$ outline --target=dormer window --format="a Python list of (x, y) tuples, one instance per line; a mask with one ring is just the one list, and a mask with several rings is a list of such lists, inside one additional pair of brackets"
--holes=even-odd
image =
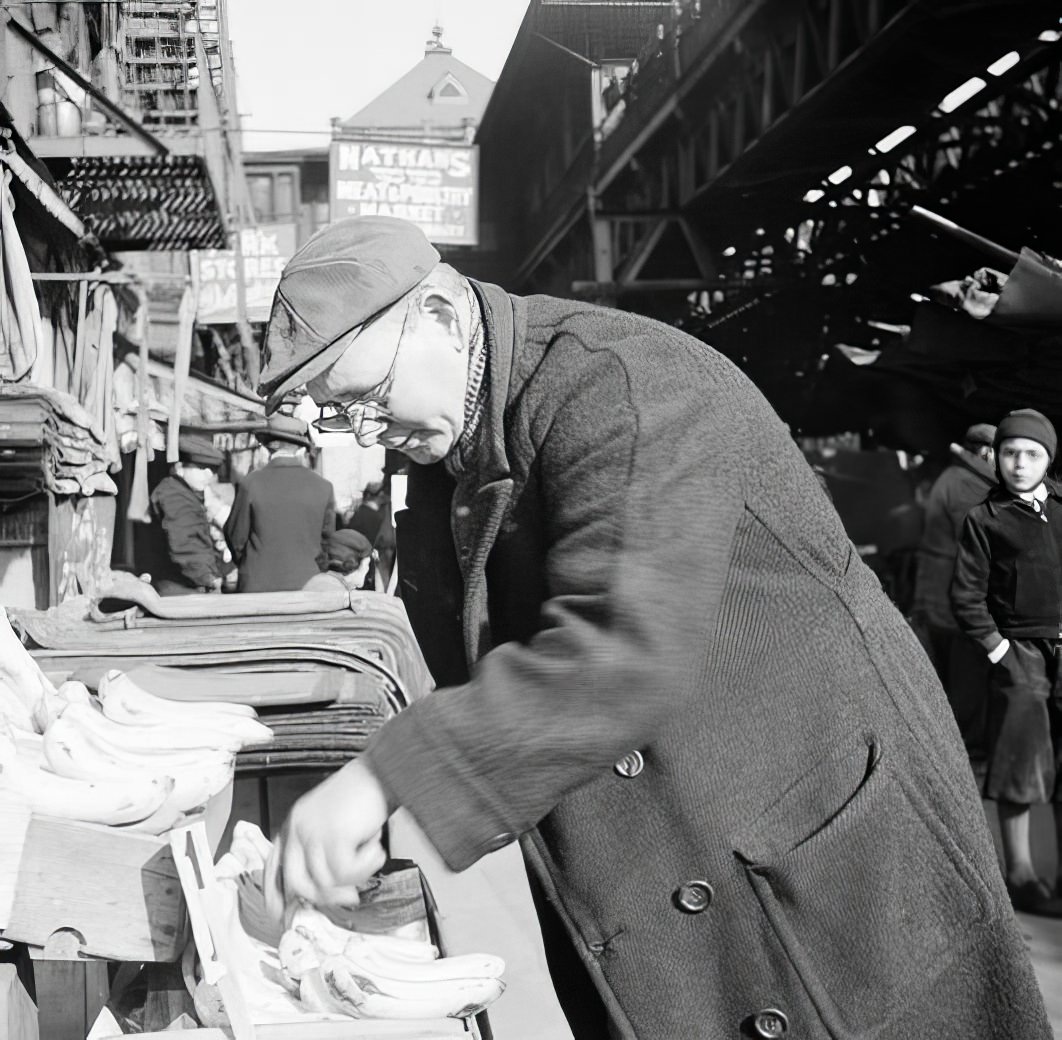
[(431, 90), (428, 95), (432, 102), (445, 104), (468, 103), (468, 93), (457, 78), (450, 73), (446, 73), (435, 85)]

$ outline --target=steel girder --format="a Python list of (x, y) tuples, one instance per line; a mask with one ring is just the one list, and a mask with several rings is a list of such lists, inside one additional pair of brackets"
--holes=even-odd
[[(524, 276), (534, 285), (536, 267), (549, 255), (550, 267), (564, 271), (573, 290), (611, 302), (626, 292), (705, 289), (718, 284), (719, 255), (727, 228), (769, 226), (792, 214), (805, 190), (817, 184), (854, 152), (863, 153), (903, 119), (927, 120), (944, 91), (961, 81), (964, 70), (1005, 47), (1045, 19), (1048, 3), (981, 3), (903, 2), (899, 0), (761, 0), (747, 4), (723, 0), (695, 18), (690, 4), (632, 78), (623, 119), (598, 146), (596, 168), (584, 205), (567, 216), (566, 229), (523, 265)], [(882, 68), (895, 66), (894, 90), (884, 89)], [(927, 49), (941, 54), (937, 65), (926, 64)], [(1006, 28), (982, 32), (997, 17)], [(656, 271), (666, 253), (666, 276)]]

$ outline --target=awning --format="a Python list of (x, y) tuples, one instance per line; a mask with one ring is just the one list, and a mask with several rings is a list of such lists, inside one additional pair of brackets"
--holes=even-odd
[(224, 217), (203, 157), (169, 154), (144, 156), (83, 156), (52, 162), (58, 184), (65, 198), (107, 250), (190, 250), (226, 247), (227, 239)]

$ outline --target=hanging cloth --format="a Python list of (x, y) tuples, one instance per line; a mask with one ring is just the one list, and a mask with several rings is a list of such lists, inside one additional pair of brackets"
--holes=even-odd
[(12, 381), (18, 381), (28, 373), (44, 348), (41, 317), (27, 258), (14, 218), (14, 199), (9, 187), (11, 176), (10, 171), (4, 171), (3, 188), (0, 192), (0, 237), (2, 241), (3, 274), (5, 293), (2, 309), (7, 310), (9, 300), (17, 328), (20, 342), (16, 345), (10, 321), (0, 323), (5, 335), (4, 345), (9, 357)]
[(178, 442), (184, 394), (189, 375), (194, 331), (195, 314), (197, 305), (196, 296), (190, 286), (186, 286), (182, 295), (178, 310), (178, 323), (176, 351), (173, 364), (174, 377), (173, 396), (167, 431), (167, 461), (171, 463), (178, 461)]

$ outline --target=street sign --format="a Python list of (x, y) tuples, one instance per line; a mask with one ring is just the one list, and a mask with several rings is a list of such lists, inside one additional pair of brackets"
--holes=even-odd
[[(248, 321), (263, 322), (268, 320), (272, 301), (283, 267), (296, 249), (296, 232), (294, 223), (278, 223), (243, 230), (241, 236)], [(234, 250), (202, 250), (197, 252), (199, 297), (196, 317), (199, 324), (227, 324), (236, 322), (236, 267)]]
[(390, 215), (417, 223), (432, 243), (448, 245), (476, 245), (478, 240), (477, 214), (478, 192), (478, 149), (472, 145), (449, 145), (380, 140), (333, 140), (330, 152), (330, 196), (332, 220), (359, 215)]

